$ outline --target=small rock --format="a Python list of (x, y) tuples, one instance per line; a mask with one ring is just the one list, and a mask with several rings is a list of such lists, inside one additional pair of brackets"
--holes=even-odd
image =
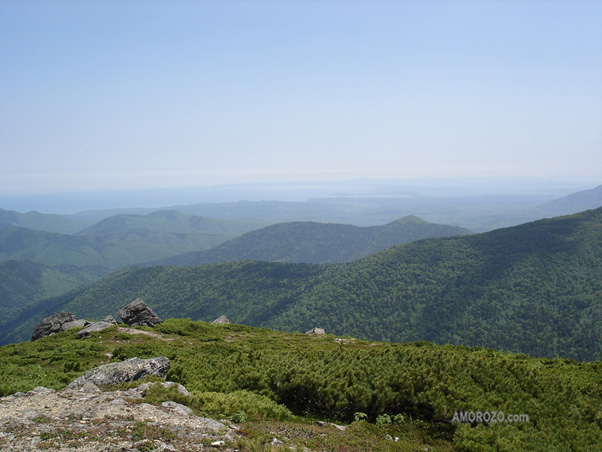
[(191, 395), (184, 386), (178, 383), (173, 382), (169, 381), (170, 382), (164, 382), (160, 383), (162, 386), (167, 388), (176, 385), (177, 389), (178, 392), (183, 395), (187, 396), (191, 396)]
[(225, 445), (225, 442), (221, 440), (219, 441), (215, 441), (211, 443), (211, 446), (214, 447), (219, 447)]
[(145, 383), (137, 387), (136, 390), (145, 396), (148, 390), (152, 385), (159, 384), (166, 388), (176, 385), (177, 391), (181, 394), (185, 396), (192, 396), (183, 385), (173, 382), (169, 381), (167, 382), (161, 382)]
[(103, 319), (103, 322), (112, 324), (113, 325), (117, 325), (118, 322), (110, 315), (109, 315)]
[(320, 328), (314, 328), (304, 333), (307, 335), (324, 335), (326, 334), (324, 329)]
[(174, 414), (184, 416), (188, 416), (192, 413), (192, 409), (189, 408), (184, 405), (171, 401), (166, 401), (161, 404), (162, 407), (167, 409), (174, 413)]
[(69, 322), (63, 325), (63, 330), (67, 330), (73, 328), (80, 328), (85, 327), (91, 324), (92, 323), (87, 320), (83, 319), (79, 319), (72, 322)]
[(83, 337), (90, 335), (91, 333), (100, 331), (104, 330), (113, 326), (113, 324), (102, 321), (100, 322), (96, 322), (92, 323), (87, 327), (77, 333), (80, 338)]
[(226, 324), (230, 323), (229, 319), (224, 315), (221, 315), (221, 316), (217, 318), (212, 322), (210, 323), (215, 324)]
[(322, 421), (318, 421), (317, 420), (316, 425), (320, 426), (324, 426), (325, 424), (326, 423)]

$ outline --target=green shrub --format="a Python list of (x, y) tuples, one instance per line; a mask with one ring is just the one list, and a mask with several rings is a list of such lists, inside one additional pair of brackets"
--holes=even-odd
[(241, 418), (240, 413), (244, 414), (245, 419), (256, 417), (278, 420), (289, 420), (293, 418), (292, 414), (286, 407), (275, 402), (267, 397), (244, 390), (226, 393), (208, 392), (202, 393), (195, 397), (195, 404), (202, 412), (231, 418), (234, 417)]
[(393, 424), (392, 423), (392, 421), (391, 417), (387, 414), (380, 414), (376, 419), (376, 424), (378, 427), (382, 427)]

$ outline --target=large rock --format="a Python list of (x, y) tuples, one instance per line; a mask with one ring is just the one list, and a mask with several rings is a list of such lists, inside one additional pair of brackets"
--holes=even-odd
[(31, 340), (34, 341), (41, 338), (63, 331), (65, 325), (75, 321), (76, 319), (74, 314), (67, 312), (62, 312), (46, 318), (41, 321), (34, 327)]
[(139, 379), (147, 375), (155, 375), (161, 378), (165, 378), (171, 365), (170, 360), (166, 357), (159, 357), (155, 358), (147, 359), (132, 358), (122, 362), (108, 364), (89, 370), (68, 385), (67, 388), (72, 389), (80, 388), (87, 383), (92, 383), (99, 386), (104, 385), (114, 385), (134, 381)]
[(148, 326), (152, 327), (163, 322), (162, 320), (142, 299), (138, 298), (119, 311), (119, 315), (124, 322), (125, 323), (130, 326)]

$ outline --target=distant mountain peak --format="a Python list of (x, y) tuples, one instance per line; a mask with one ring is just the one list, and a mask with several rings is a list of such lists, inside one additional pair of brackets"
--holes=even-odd
[(549, 215), (561, 215), (572, 214), (583, 211), (602, 207), (602, 185), (599, 185), (592, 189), (577, 192), (541, 205), (537, 210)]
[(408, 215), (388, 223), (389, 225), (396, 224), (407, 224), (412, 223), (425, 224), (429, 224), (429, 222), (421, 218), (414, 215)]

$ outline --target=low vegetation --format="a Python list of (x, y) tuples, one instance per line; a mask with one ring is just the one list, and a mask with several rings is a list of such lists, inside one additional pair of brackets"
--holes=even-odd
[[(419, 447), (435, 451), (530, 451), (595, 450), (602, 442), (602, 363), (531, 357), (481, 348), (470, 348), (452, 345), (441, 346), (426, 342), (394, 344), (345, 338), (287, 333), (232, 324), (214, 325), (187, 319), (170, 319), (153, 329), (157, 336), (123, 334), (114, 327), (84, 339), (77, 339), (76, 331), (69, 331), (31, 342), (0, 347), (0, 395), (29, 390), (38, 385), (59, 389), (88, 369), (110, 360), (117, 361), (136, 356), (143, 358), (163, 355), (171, 358), (172, 366), (167, 379), (184, 384), (192, 396), (181, 395), (173, 388), (156, 387), (148, 392), (145, 401), (155, 403), (170, 399), (188, 405), (197, 413), (237, 422), (243, 434), (240, 450), (271, 450), (267, 446), (275, 437), (299, 448), (339, 451), (361, 451), (379, 446), (379, 450), (412, 450)], [(454, 423), (459, 413), (477, 413), (504, 414), (504, 422)], [(332, 424), (346, 425), (344, 432)], [(314, 424), (317, 419), (327, 422), (321, 426)]]

